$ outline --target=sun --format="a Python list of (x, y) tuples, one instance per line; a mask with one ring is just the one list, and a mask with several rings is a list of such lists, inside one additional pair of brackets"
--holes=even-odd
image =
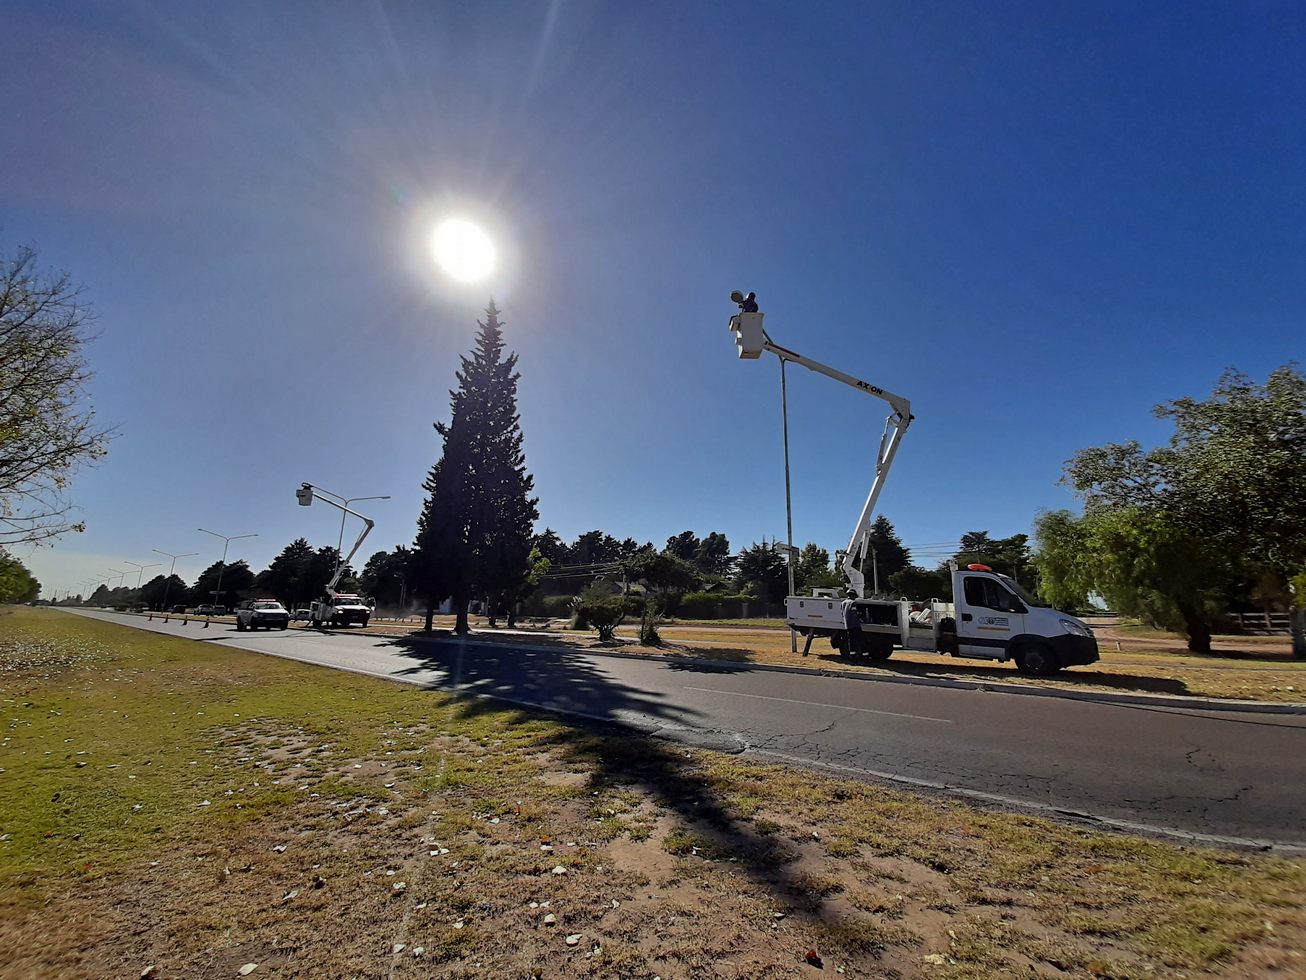
[(451, 218), (443, 221), (436, 227), (432, 239), (432, 250), (437, 263), (446, 274), (459, 281), (471, 283), (483, 280), (494, 270), (497, 260), (497, 251), (493, 242), (483, 230), (472, 222), (459, 218)]

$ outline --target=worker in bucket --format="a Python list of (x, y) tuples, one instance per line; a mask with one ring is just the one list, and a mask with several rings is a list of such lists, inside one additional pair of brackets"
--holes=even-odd
[(749, 292), (745, 297), (739, 289), (731, 292), (731, 299), (738, 304), (740, 311), (744, 313), (757, 313), (759, 310), (756, 298), (755, 292)]

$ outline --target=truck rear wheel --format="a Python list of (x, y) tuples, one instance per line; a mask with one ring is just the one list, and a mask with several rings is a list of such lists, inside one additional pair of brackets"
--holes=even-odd
[(1016, 651), (1015, 656), (1017, 667), (1022, 673), (1038, 676), (1049, 676), (1060, 670), (1061, 664), (1051, 649), (1044, 645), (1035, 643), (1023, 646)]
[(888, 660), (892, 654), (894, 648), (892, 642), (878, 642), (869, 646), (866, 653), (870, 660), (877, 662), (882, 662)]

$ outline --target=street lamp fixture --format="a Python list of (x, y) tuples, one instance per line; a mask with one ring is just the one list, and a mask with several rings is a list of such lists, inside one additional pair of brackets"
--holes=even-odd
[(179, 558), (194, 557), (199, 553), (191, 553), (180, 555), (175, 555), (156, 549), (150, 549), (154, 552), (165, 556), (171, 559), (170, 571), (165, 582), (165, 592), (162, 604), (163, 607), (161, 611), (167, 613), (169, 609), (168, 602), (171, 580), (175, 572), (175, 563)]
[(230, 542), (234, 540), (259, 536), (255, 533), (232, 536), (223, 535), (204, 528), (198, 528), (199, 531), (220, 538), (224, 539), (224, 549), (221, 561), (217, 586), (214, 592), (214, 605), (218, 603), (221, 592), (221, 584), (223, 575), (225, 571), (225, 562)]
[(130, 561), (124, 561), (124, 563), (131, 565), (137, 568), (138, 572), (138, 578), (137, 589), (140, 588), (143, 570), (151, 567), (159, 567), (162, 563), (157, 563), (143, 564)]

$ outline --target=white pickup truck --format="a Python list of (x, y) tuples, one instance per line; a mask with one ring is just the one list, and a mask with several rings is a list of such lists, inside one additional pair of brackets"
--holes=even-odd
[(372, 612), (372, 608), (357, 595), (339, 594), (330, 594), (310, 603), (310, 619), (313, 626), (320, 628), (326, 626), (348, 626), (356, 623), (364, 627), (368, 625)]
[(1014, 580), (976, 563), (961, 569), (951, 564), (954, 602), (875, 599), (843, 600), (832, 590), (819, 590), (819, 595), (787, 597), (786, 624), (807, 636), (805, 653), (815, 637), (824, 636), (846, 657), (865, 657), (876, 662), (886, 660), (897, 647), (960, 657), (1006, 660), (1014, 659), (1020, 671), (1033, 674), (1052, 674), (1064, 667), (1095, 663), (1099, 658), (1097, 642), (1091, 629), (1078, 618), (1051, 608), (1031, 596)]

